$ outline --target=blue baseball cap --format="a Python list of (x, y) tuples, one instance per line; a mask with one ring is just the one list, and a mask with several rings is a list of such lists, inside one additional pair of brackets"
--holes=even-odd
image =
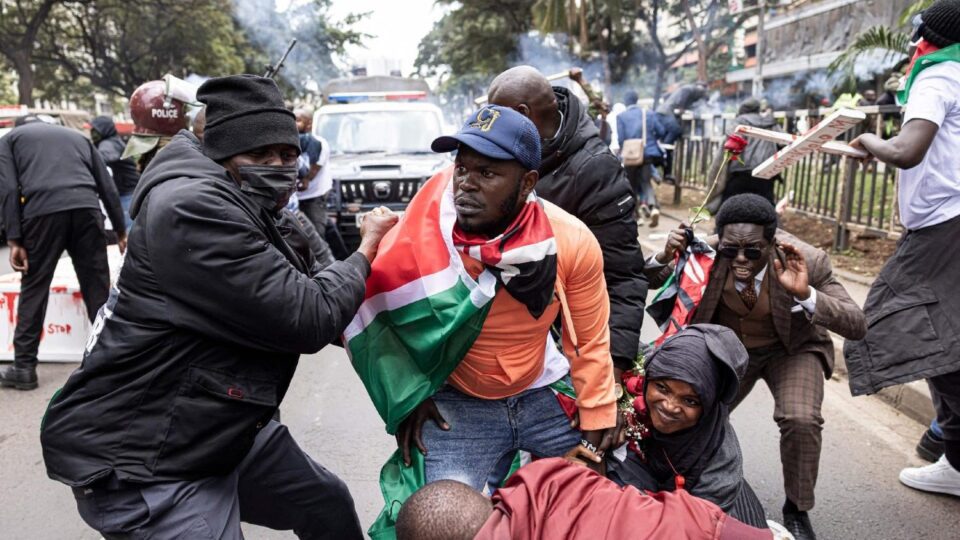
[(431, 149), (438, 153), (455, 151), (462, 144), (487, 157), (499, 160), (515, 160), (528, 170), (535, 170), (539, 168), (541, 155), (539, 134), (533, 122), (518, 112), (510, 108), (494, 105), (487, 105), (472, 114), (458, 133), (452, 136), (441, 136), (432, 142)]

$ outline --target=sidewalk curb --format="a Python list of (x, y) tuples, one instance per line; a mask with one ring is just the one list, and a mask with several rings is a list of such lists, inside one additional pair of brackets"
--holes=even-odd
[[(889, 387), (879, 391), (876, 395), (898, 412), (924, 425), (928, 425), (935, 416), (935, 412), (932, 404), (928, 386), (924, 381), (917, 381)], [(847, 381), (847, 372), (843, 352), (844, 339), (836, 334), (830, 333), (834, 343), (835, 355), (835, 368), (832, 378), (839, 381)], [(834, 274), (841, 283), (852, 282), (860, 286), (868, 287), (873, 283), (870, 278), (835, 269)], [(638, 239), (645, 254), (655, 253), (661, 250), (663, 245), (649, 240), (638, 234)], [(682, 220), (661, 209), (661, 225), (656, 229), (647, 229), (653, 232), (662, 232), (664, 218), (675, 222), (671, 226), (678, 224)]]

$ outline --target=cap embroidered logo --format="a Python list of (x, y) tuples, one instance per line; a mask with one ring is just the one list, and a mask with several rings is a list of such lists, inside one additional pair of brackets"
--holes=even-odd
[(495, 122), (500, 116), (500, 112), (496, 110), (488, 108), (483, 108), (478, 111), (475, 122), (469, 123), (470, 127), (476, 128), (483, 132), (488, 132), (493, 126)]

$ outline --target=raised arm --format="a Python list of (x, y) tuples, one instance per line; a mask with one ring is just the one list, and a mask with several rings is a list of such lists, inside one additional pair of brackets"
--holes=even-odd
[(338, 338), (357, 310), (363, 298), (369, 265), (366, 257), (359, 253), (337, 262), (311, 278), (297, 270), (246, 215), (242, 209), (227, 203), (215, 193), (200, 190), (188, 197), (174, 199), (167, 194), (152, 192), (151, 197), (166, 195), (167, 200), (153, 200), (141, 215), (150, 234), (147, 245), (160, 286), (167, 296), (170, 318), (174, 325), (227, 342), (269, 351), (311, 354)]

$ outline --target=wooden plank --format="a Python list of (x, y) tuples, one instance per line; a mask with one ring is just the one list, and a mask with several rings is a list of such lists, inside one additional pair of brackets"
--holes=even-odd
[(836, 111), (781, 150), (776, 153), (758, 166), (752, 172), (752, 176), (759, 178), (772, 178), (787, 168), (799, 162), (805, 156), (820, 149), (825, 143), (832, 141), (839, 135), (863, 121), (867, 117), (863, 112), (851, 109), (841, 109)]
[[(794, 142), (800, 136), (791, 134), (764, 129), (746, 125), (738, 125), (734, 131), (735, 133), (772, 142), (781, 145), (788, 145)], [(821, 146), (820, 151), (829, 154), (850, 157), (856, 159), (864, 159), (868, 154), (849, 145), (838, 141), (828, 141)]]

